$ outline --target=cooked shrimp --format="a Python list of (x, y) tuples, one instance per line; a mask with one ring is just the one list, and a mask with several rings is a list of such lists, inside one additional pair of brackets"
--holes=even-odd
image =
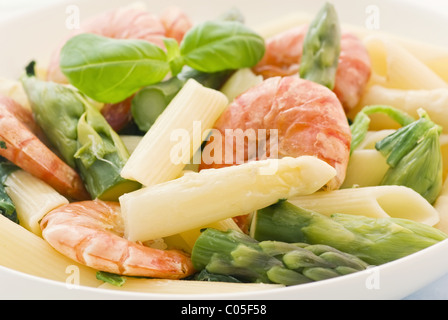
[[(234, 143), (233, 138), (227, 140), (226, 129), (240, 129), (245, 133), (249, 128), (257, 132), (261, 129), (270, 130), (274, 129), (278, 130), (278, 143), (266, 140), (267, 136), (257, 135), (256, 146), (266, 145), (266, 154), (248, 154), (248, 141), (245, 141), (245, 162), (270, 157), (274, 149), (278, 153), (278, 157), (310, 155), (315, 156), (328, 163), (336, 169), (338, 175), (326, 185), (327, 189), (338, 189), (344, 180), (349, 159), (351, 136), (349, 125), (342, 106), (334, 93), (324, 86), (307, 80), (301, 79), (297, 76), (273, 77), (265, 80), (260, 84), (250, 89), (235, 99), (216, 122), (215, 127), (222, 134), (222, 158), (211, 164), (206, 164), (204, 158), (199, 169), (216, 168), (235, 164), (238, 144)], [(233, 154), (226, 157), (225, 150), (233, 150)], [(235, 160), (229, 164), (228, 158)], [(212, 139), (206, 143), (212, 143)]]
[[(75, 31), (67, 37), (70, 38), (78, 34), (85, 33), (92, 33), (112, 38), (123, 39), (139, 39), (148, 41), (162, 47), (164, 46), (163, 41), (166, 32), (164, 26), (157, 15), (153, 14), (143, 8), (132, 6), (107, 11), (94, 17), (82, 24), (81, 28)], [(59, 54), (62, 47), (67, 40), (67, 38), (54, 52), (49, 64), (47, 72), (47, 80), (62, 83), (67, 83), (68, 81), (59, 68)]]
[(46, 137), (42, 130), (37, 124), (34, 120), (33, 114), (32, 114), (31, 110), (24, 107), (13, 99), (6, 96), (0, 95), (0, 104), (4, 107), (11, 113), (20, 121), (33, 133), (38, 137), (41, 141), (46, 142)]
[[(12, 104), (7, 105), (4, 101), (0, 101), (0, 140), (5, 144), (0, 147), (0, 156), (4, 157), (19, 167), (47, 183), (60, 193), (72, 199), (81, 200), (91, 199), (90, 198), (78, 173), (54, 154), (35, 134), (10, 111)], [(29, 117), (26, 121), (30, 121)]]
[[(255, 143), (248, 134), (248, 139), (244, 141), (244, 162), (272, 157), (276, 155), (280, 157), (290, 156), (295, 157), (306, 155), (315, 156), (333, 166), (337, 173), (336, 177), (329, 181), (325, 187), (328, 190), (338, 189), (344, 181), (350, 153), (351, 137), (350, 128), (341, 103), (333, 92), (324, 86), (307, 80), (301, 79), (297, 76), (273, 77), (265, 80), (260, 84), (250, 89), (236, 98), (223, 113), (214, 126), (219, 132), (222, 138), (221, 154), (222, 158), (210, 164), (203, 157), (199, 169), (218, 168), (238, 163), (237, 154), (241, 146), (234, 142), (233, 135), (226, 136), (226, 130), (230, 129), (246, 131), (251, 129), (257, 133), (265, 129), (267, 134), (256, 134), (256, 149), (266, 152), (262, 154), (249, 152), (249, 143)], [(250, 215), (243, 215), (233, 219), (244, 232), (248, 232), (250, 221)], [(277, 141), (268, 137), (272, 129), (277, 130)], [(206, 145), (214, 143), (213, 135)], [(234, 154), (226, 155), (226, 150), (232, 150)], [(229, 163), (228, 158), (233, 159), (233, 163)]]
[[(346, 112), (355, 107), (358, 103), (370, 77), (371, 73), (371, 62), (367, 51), (361, 40), (351, 33), (344, 32), (341, 36), (341, 48), (335, 82), (334, 91), (341, 102)], [(277, 76), (287, 76), (299, 73), (300, 60), (302, 56), (303, 44), (309, 26), (299, 26), (285, 31), (266, 40), (266, 52), (263, 58), (253, 69), (255, 73), (261, 75), (265, 78)]]
[(124, 227), (118, 202), (108, 202), (97, 200), (67, 204), (56, 209), (47, 214), (41, 222), (42, 236), (50, 245), (62, 254), (80, 263), (98, 270), (123, 275), (175, 279), (183, 278), (195, 273), (189, 256), (180, 251), (174, 250), (163, 250), (151, 248), (128, 240), (122, 237)]
[(181, 8), (174, 6), (169, 7), (160, 15), (160, 19), (165, 28), (166, 33), (166, 37), (176, 39), (179, 44), (182, 40), (185, 34), (193, 25), (192, 21), (190, 19), (186, 14)]

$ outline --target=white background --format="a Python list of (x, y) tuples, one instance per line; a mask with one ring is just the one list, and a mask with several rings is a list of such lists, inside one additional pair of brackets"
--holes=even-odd
[[(9, 18), (21, 13), (39, 8), (44, 6), (49, 5), (60, 2), (62, 0), (0, 0), (0, 19)], [(434, 10), (438, 12), (443, 11), (448, 13), (448, 1), (444, 0), (401, 0), (399, 1), (410, 3)]]

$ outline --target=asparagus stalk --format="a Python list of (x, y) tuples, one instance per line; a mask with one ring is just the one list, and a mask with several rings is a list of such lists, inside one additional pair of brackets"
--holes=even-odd
[(206, 73), (195, 70), (185, 65), (182, 71), (176, 76), (162, 82), (142, 88), (135, 96), (132, 100), (131, 111), (134, 120), (140, 131), (147, 132), (160, 115), (189, 79), (193, 79), (204, 86), (210, 88), (218, 90), (230, 76), (233, 71), (223, 71), (212, 73)]
[(70, 87), (51, 82), (42, 81), (36, 78), (32, 69), (28, 67), (26, 76), (21, 79), (31, 104), (36, 120), (66, 163), (78, 170), (91, 197), (106, 200), (117, 201), (119, 196), (125, 193), (133, 191), (140, 187), (139, 183), (120, 177), (121, 170), (129, 157), (128, 151), (118, 135), (110, 126), (98, 110), (93, 106), (78, 92)]
[(264, 241), (260, 242), (241, 232), (233, 230), (223, 231), (209, 228), (202, 232), (196, 242), (192, 252), (192, 261), (196, 270), (205, 270), (209, 273), (220, 275), (229, 276), (243, 282), (252, 282), (273, 283), (287, 285), (294, 285), (327, 279), (363, 270), (369, 265), (358, 258), (327, 246), (316, 246), (304, 244), (292, 244), (274, 241)]
[(372, 265), (380, 265), (406, 256), (435, 244), (447, 238), (446, 234), (435, 228), (410, 220), (394, 218), (370, 218), (356, 215), (340, 214), (335, 214), (330, 217), (322, 214), (301, 208), (286, 201), (281, 201), (276, 204), (260, 210), (256, 214), (251, 227), (251, 235), (259, 241), (275, 240), (290, 243), (303, 242), (311, 244), (321, 244), (330, 246), (339, 250), (355, 256)]
[(341, 33), (337, 13), (333, 5), (327, 2), (321, 9), (311, 23), (303, 44), (303, 52), (301, 60), (299, 73), (301, 78), (309, 80), (323, 85), (333, 90), (335, 83), (336, 72), (338, 65), (340, 51)]
[(12, 221), (19, 224), (19, 220), (17, 216), (16, 207), (7, 193), (5, 187), (5, 182), (10, 173), (11, 173), (19, 168), (7, 161), (3, 161), (3, 159), (0, 159), (0, 214), (6, 217)]

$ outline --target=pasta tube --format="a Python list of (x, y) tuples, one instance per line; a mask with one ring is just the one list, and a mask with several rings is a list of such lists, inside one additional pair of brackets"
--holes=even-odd
[(121, 196), (119, 200), (121, 205), (125, 228), (125, 236), (132, 241), (142, 241), (164, 237), (196, 228), (221, 220), (247, 214), (276, 202), (280, 199), (285, 199), (293, 196), (310, 194), (318, 190), (336, 175), (333, 167), (315, 157), (304, 156), (296, 158), (271, 159), (246, 163), (240, 165), (216, 169), (203, 170), (198, 173), (193, 172), (186, 174), (180, 178), (132, 192)]
[(440, 216), (440, 221), (435, 227), (446, 233), (448, 233), (448, 178), (444, 183), (443, 188), (440, 195), (436, 201), (434, 205), (435, 208), (438, 212)]
[[(448, 88), (443, 88), (428, 90), (407, 90), (387, 88), (379, 85), (375, 85), (368, 89), (361, 101), (361, 105), (370, 105), (383, 104), (392, 106), (405, 112), (412, 116), (417, 117), (419, 109), (423, 107), (433, 121), (442, 126), (445, 132), (448, 132)], [(395, 127), (393, 123), (384, 119), (383, 117), (376, 117), (374, 114), (371, 118), (371, 128), (376, 130), (391, 127)]]
[(51, 280), (65, 282), (71, 285), (80, 285), (96, 287), (102, 283), (96, 279), (96, 270), (81, 265), (55, 251), (46, 241), (5, 217), (0, 214), (0, 265), (21, 272)]
[[(195, 80), (190, 78), (145, 135), (132, 154), (121, 172), (123, 178), (134, 180), (146, 186), (168, 181), (178, 177), (195, 152), (199, 149), (202, 142), (216, 121), (228, 104), (227, 98), (220, 92), (203, 86)], [(174, 150), (182, 150), (182, 155), (173, 156)], [(178, 133), (181, 141), (176, 141)], [(194, 127), (196, 122), (198, 126)]]
[(431, 205), (417, 192), (407, 187), (401, 186), (373, 186), (360, 188), (343, 189), (332, 191), (319, 191), (314, 194), (306, 196), (294, 197), (288, 201), (297, 206), (324, 214), (328, 216), (337, 213), (360, 215), (375, 218), (383, 218), (387, 217), (400, 218), (404, 218), (432, 226), (436, 225), (440, 219), (439, 214), (435, 208)]
[(41, 234), (41, 230), (39, 224), (41, 219), (50, 211), (60, 206), (68, 203), (67, 199), (61, 195), (50, 186), (41, 180), (33, 176), (27, 172), (19, 169), (9, 174), (5, 182), (7, 193), (12, 200), (16, 208), (17, 215), (21, 225), (30, 231), (40, 236)]
[(347, 168), (346, 177), (341, 187), (342, 188), (379, 186), (389, 167), (384, 156), (379, 151), (372, 149), (367, 149), (365, 150), (355, 150), (351, 156)]
[(232, 218), (228, 218), (221, 221), (215, 222), (207, 225), (180, 233), (179, 235), (185, 242), (188, 246), (188, 252), (191, 252), (197, 239), (200, 235), (202, 230), (205, 228), (212, 228), (223, 231), (232, 230), (241, 231), (241, 230), (236, 223)]
[(390, 88), (409, 90), (430, 90), (440, 88), (448, 88), (448, 84), (427, 66), (408, 51), (400, 45), (385, 37), (377, 36), (369, 36), (364, 39), (364, 42), (371, 58), (372, 64), (372, 71), (371, 84), (378, 84)]

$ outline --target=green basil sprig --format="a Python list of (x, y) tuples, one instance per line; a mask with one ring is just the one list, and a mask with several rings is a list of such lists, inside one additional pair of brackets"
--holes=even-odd
[(146, 41), (140, 40), (132, 40), (114, 39), (92, 34), (80, 34), (70, 39), (61, 50), (60, 64), (61, 70), (69, 80), (70, 83), (92, 99), (101, 102), (116, 103), (122, 101), (136, 92), (141, 85), (149, 85), (161, 81), (169, 71), (166, 53), (159, 47)]
[(203, 72), (215, 72), (232, 69), (232, 70), (253, 66), (263, 57), (265, 50), (265, 44), (263, 38), (238, 21), (208, 21), (196, 25), (189, 30), (179, 46), (170, 39), (165, 39), (166, 51), (147, 41), (127, 39), (114, 39), (92, 34), (80, 34), (70, 39), (61, 50), (60, 66), (62, 71), (73, 86), (94, 100), (106, 103), (117, 103), (124, 100), (145, 86), (161, 82), (170, 72), (175, 75), (186, 65)]

